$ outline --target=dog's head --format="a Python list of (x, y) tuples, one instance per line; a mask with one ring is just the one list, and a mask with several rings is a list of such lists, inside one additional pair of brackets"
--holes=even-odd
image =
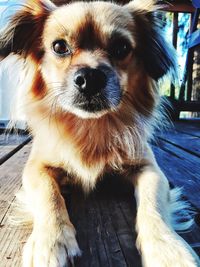
[(77, 2), (58, 7), (47, 0), (28, 0), (24, 6), (11, 20), (7, 28), (1, 33), (0, 46), (27, 59), (28, 64), (34, 65), (35, 72), (30, 87), (31, 96), (35, 101), (47, 98), (52, 99), (49, 105), (51, 107), (56, 98), (57, 107), (65, 113), (71, 113), (82, 118), (93, 118), (100, 117), (110, 112), (119, 112), (128, 105), (148, 117), (154, 107), (156, 93), (153, 84), (174, 67), (174, 56), (173, 51), (166, 43), (155, 20), (153, 1), (147, 0), (143, 1), (135, 0), (124, 6), (106, 2)]

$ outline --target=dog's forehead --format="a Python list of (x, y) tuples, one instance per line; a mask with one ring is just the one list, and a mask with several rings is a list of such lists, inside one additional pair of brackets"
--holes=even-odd
[[(68, 36), (81, 37), (80, 35), (90, 38), (90, 37), (95, 38), (95, 36), (100, 35), (105, 38), (109, 37), (116, 30), (123, 33), (127, 35), (132, 32), (133, 24), (133, 20), (131, 15), (126, 8), (117, 5), (112, 3), (100, 2), (78, 2), (57, 8), (50, 16), (46, 25), (46, 30), (47, 34), (51, 32), (50, 36), (61, 37)], [(91, 36), (87, 36), (90, 32)]]

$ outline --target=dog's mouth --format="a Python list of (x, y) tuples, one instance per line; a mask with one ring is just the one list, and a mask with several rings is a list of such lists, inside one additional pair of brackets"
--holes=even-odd
[(92, 96), (79, 95), (76, 99), (75, 103), (74, 104), (76, 107), (77, 108), (83, 111), (85, 111), (93, 113), (101, 111), (108, 110), (110, 107), (109, 103), (109, 99), (108, 99), (102, 94), (99, 93), (95, 95), (91, 97)]

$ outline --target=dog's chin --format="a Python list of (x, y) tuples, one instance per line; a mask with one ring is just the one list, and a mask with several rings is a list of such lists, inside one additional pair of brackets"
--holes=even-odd
[(70, 112), (72, 113), (76, 116), (82, 119), (97, 119), (102, 117), (108, 113), (110, 111), (106, 110), (98, 111), (93, 112), (79, 109), (78, 108), (74, 108), (73, 111)]
[(111, 110), (109, 106), (104, 106), (97, 105), (90, 103), (80, 103), (82, 104), (77, 104), (70, 108), (70, 113), (72, 113), (80, 118), (85, 119), (96, 119), (101, 117), (108, 113)]

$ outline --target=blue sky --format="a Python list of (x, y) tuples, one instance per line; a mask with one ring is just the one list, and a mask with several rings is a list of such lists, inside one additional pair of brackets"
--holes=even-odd
[(0, 29), (1, 29), (5, 26), (7, 21), (9, 17), (13, 14), (19, 9), (20, 9), (21, 5), (24, 1), (25, 0), (0, 0)]

